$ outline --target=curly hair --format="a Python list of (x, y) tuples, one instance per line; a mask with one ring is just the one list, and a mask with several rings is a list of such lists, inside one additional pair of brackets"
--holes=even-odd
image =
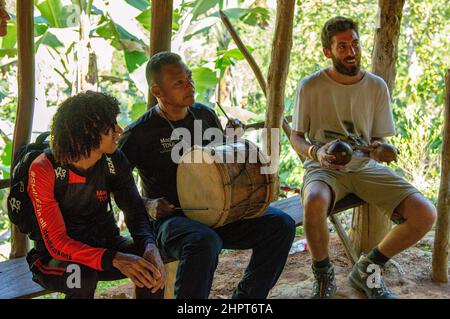
[(99, 147), (102, 134), (107, 134), (110, 129), (115, 129), (117, 115), (120, 113), (119, 101), (114, 97), (105, 93), (87, 91), (78, 94), (67, 99), (60, 105), (53, 118), (50, 134), (51, 135), (50, 146), (55, 159), (63, 165), (77, 161), (90, 156), (91, 151)]
[(352, 19), (340, 16), (338, 16), (331, 19), (326, 22), (322, 29), (321, 36), (322, 46), (327, 49), (331, 50), (332, 37), (338, 33), (348, 30), (354, 30), (358, 35), (358, 23), (353, 20)]

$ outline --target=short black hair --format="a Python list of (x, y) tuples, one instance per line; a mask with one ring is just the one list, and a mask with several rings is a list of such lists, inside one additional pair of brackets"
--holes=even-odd
[(50, 134), (51, 138), (50, 145), (53, 155), (57, 161), (64, 165), (75, 162), (84, 157), (89, 157), (92, 150), (97, 149), (100, 145), (102, 134), (107, 134), (110, 129), (115, 129), (116, 122), (116, 118), (120, 111), (119, 103), (117, 99), (109, 94), (91, 91), (87, 91), (75, 95), (66, 99), (60, 106), (53, 117)]
[(331, 50), (332, 37), (338, 33), (351, 29), (355, 31), (358, 35), (358, 23), (353, 20), (352, 19), (340, 16), (337, 16), (327, 21), (324, 25), (322, 29), (321, 36), (322, 46), (327, 49)]
[(167, 51), (162, 51), (152, 56), (148, 62), (146, 66), (146, 74), (147, 82), (149, 86), (156, 82), (159, 75), (162, 67), (166, 65), (176, 64), (183, 63), (181, 56), (175, 53)]

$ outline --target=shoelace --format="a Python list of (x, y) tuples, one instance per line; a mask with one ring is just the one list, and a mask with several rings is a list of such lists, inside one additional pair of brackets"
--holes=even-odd
[(381, 279), (380, 284), (380, 288), (375, 288), (375, 290), (379, 295), (390, 294), (390, 292), (387, 288), (383, 279)]
[(329, 296), (329, 295), (331, 291), (331, 287), (329, 285), (324, 292), (325, 284), (327, 281), (329, 282), (333, 281), (333, 274), (332, 272), (328, 272), (326, 273), (319, 273), (315, 274), (318, 276), (316, 278), (319, 285), (319, 295), (324, 296)]

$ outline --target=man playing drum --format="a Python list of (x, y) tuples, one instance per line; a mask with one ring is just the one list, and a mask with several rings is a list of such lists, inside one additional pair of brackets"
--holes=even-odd
[[(188, 130), (193, 138), (188, 142), (192, 145), (199, 140), (202, 147), (212, 141), (203, 139), (203, 132), (209, 128), (222, 129), (214, 110), (194, 101), (195, 90), (191, 71), (177, 54), (169, 52), (162, 52), (153, 56), (147, 64), (146, 75), (152, 94), (158, 99), (158, 104), (145, 113), (125, 130), (120, 143), (120, 148), (127, 156), (132, 166), (136, 167), (142, 180), (143, 195), (147, 205), (155, 208), (149, 212), (155, 220), (154, 225), (155, 237), (163, 259), (178, 259), (179, 263), (174, 293), (176, 298), (208, 298), (221, 249), (253, 249), (253, 254), (243, 277), (234, 291), (231, 298), (266, 298), (283, 270), (295, 233), (295, 223), (291, 217), (277, 209), (269, 208), (265, 214), (257, 218), (240, 220), (213, 229), (204, 224), (188, 218), (180, 211), (174, 208), (180, 206), (177, 189), (177, 164), (171, 157), (172, 149), (178, 142), (171, 140), (172, 133), (175, 129), (184, 128)], [(200, 121), (202, 137), (194, 136), (194, 121)]]

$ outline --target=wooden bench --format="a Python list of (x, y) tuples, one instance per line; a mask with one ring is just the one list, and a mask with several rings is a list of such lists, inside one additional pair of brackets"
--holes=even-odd
[[(18, 258), (0, 262), (0, 299), (24, 299), (33, 298), (48, 294), (53, 292), (47, 290), (32, 280), (32, 275), (25, 257)], [(178, 266), (178, 261), (174, 261), (165, 264), (167, 276), (166, 285), (164, 296), (167, 300), (173, 298), (174, 285), (175, 281), (176, 273)]]
[(28, 263), (26, 261), (25, 256), (20, 258), (12, 259), (0, 263), (0, 299), (34, 298), (46, 294), (51, 293), (32, 280), (32, 275), (29, 269)]
[[(32, 276), (27, 263), (25, 257), (5, 261), (0, 263), (0, 299), (33, 298), (50, 293), (32, 280)], [(364, 201), (352, 194), (339, 201), (336, 205), (330, 217), (330, 218), (344, 246), (347, 255), (352, 263), (356, 262), (358, 257), (343, 227), (335, 215), (340, 212), (362, 205)], [(280, 200), (271, 204), (271, 206), (282, 210), (293, 218), (297, 226), (303, 225), (303, 209), (299, 194), (292, 197)], [(165, 294), (165, 298), (169, 299), (173, 298), (174, 287), (178, 265), (178, 261), (173, 261), (165, 264), (167, 276)]]

